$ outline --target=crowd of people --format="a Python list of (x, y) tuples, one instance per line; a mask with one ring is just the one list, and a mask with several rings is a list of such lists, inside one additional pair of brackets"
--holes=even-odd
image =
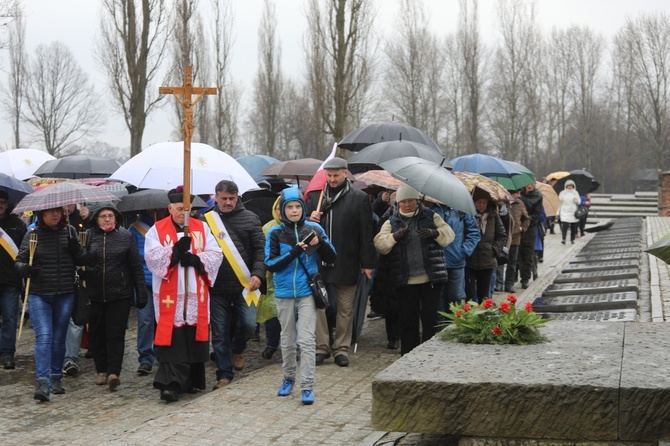
[[(213, 192), (215, 205), (199, 217), (195, 213), (187, 219), (181, 187), (168, 192), (168, 209), (145, 209), (124, 229), (124, 217), (113, 203), (93, 203), (81, 213), (60, 207), (35, 212), (36, 221), (29, 230), (20, 218), (10, 213), (7, 194), (0, 190), (0, 310), (3, 322), (0, 337), (0, 360), (7, 371), (15, 368), (16, 334), (21, 295), (25, 282), (30, 279), (27, 305), (35, 337), (34, 353), (36, 369), (35, 400), (48, 402), (53, 394), (64, 394), (62, 375), (79, 375), (79, 354), (83, 333), (90, 334), (89, 349), (97, 371), (91, 382), (114, 391), (121, 383), (127, 323), (133, 305), (137, 311), (138, 376), (154, 373), (153, 384), (164, 402), (178, 401), (181, 395), (206, 389), (206, 362), (216, 363), (215, 390), (226, 387), (245, 366), (245, 351), (259, 324), (265, 327), (267, 346), (261, 355), (268, 360), (280, 349), (283, 369), (277, 396), (289, 396), (299, 378), (302, 404), (314, 403), (315, 368), (332, 358), (338, 367), (348, 367), (353, 331), (354, 298), (360, 275), (371, 280), (370, 297), (372, 312), (384, 315), (389, 348), (405, 355), (434, 335), (440, 324), (437, 310), (448, 311), (450, 303), (466, 299), (477, 302), (491, 298), (494, 291), (514, 292), (517, 281), (526, 289), (542, 258), (544, 233), (553, 230), (553, 222), (544, 215), (541, 192), (531, 184), (520, 190), (508, 190), (513, 199), (507, 203), (495, 202), (487, 192), (476, 187), (472, 194), (475, 216), (428, 200), (408, 185), (371, 195), (351, 184), (345, 159), (333, 158), (325, 162), (326, 186), (305, 196), (296, 188), (283, 189), (273, 205), (271, 221), (265, 221), (243, 205), (236, 183), (220, 180)], [(571, 243), (583, 232), (586, 218), (578, 210), (590, 206), (589, 196), (580, 196), (571, 180), (566, 182), (556, 220), (560, 222), (563, 244), (569, 228)], [(71, 316), (75, 300), (75, 279), (85, 281), (92, 305), (88, 327), (75, 324)], [(329, 308), (318, 309), (312, 296), (313, 279), (318, 272), (331, 298)]]

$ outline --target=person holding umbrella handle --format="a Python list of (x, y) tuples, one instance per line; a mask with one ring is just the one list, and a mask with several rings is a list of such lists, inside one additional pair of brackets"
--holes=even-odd
[[(75, 266), (84, 264), (84, 251), (80, 243), (75, 229), (66, 223), (63, 207), (39, 211), (39, 219), (35, 228), (24, 236), (16, 260), (15, 267), (24, 278), (31, 277), (31, 286), (28, 296), (28, 305), (35, 334), (35, 345), (34, 349), (36, 381), (34, 399), (43, 402), (50, 400), (50, 394), (64, 394), (65, 390), (62, 385), (62, 369), (65, 353), (65, 341), (74, 301)], [(36, 234), (40, 242), (35, 245), (32, 266), (30, 264), (30, 246), (31, 234)]]

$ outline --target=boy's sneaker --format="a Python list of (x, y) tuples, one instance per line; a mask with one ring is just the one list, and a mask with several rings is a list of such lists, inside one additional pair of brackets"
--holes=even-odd
[(63, 369), (63, 373), (69, 376), (74, 377), (78, 375), (79, 371), (78, 365), (71, 361), (67, 361), (64, 366)]
[(314, 403), (314, 397), (313, 390), (302, 390), (302, 404), (306, 405), (310, 405)]
[(288, 396), (291, 392), (294, 386), (295, 382), (291, 380), (285, 379), (284, 379), (278, 391), (278, 396)]

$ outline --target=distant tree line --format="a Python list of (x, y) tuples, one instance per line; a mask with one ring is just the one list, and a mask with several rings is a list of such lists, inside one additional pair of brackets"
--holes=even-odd
[(429, 26), (430, 20), (440, 20), (428, 11), (421, 0), (397, 0), (400, 6), (393, 33), (384, 41), (375, 19), (379, 0), (305, 0), (307, 20), (303, 43), (305, 65), (299, 78), (288, 77), (281, 65), (282, 46), (277, 33), (276, 0), (265, 0), (258, 27), (258, 68), (244, 102), (241, 82), (231, 76), (234, 11), (233, 0), (101, 0), (100, 31), (95, 44), (95, 57), (108, 82), (105, 91), (94, 91), (87, 74), (81, 70), (69, 49), (59, 42), (43, 43), (29, 56), (25, 48), (26, 21), (19, 0), (0, 0), (0, 17), (7, 18), (7, 37), (0, 42), (8, 51), (2, 104), (13, 130), (15, 148), (26, 142), (39, 144), (56, 156), (82, 151), (116, 150), (94, 141), (104, 123), (100, 95), (123, 119), (129, 131), (129, 151), (115, 158), (131, 156), (140, 152), (147, 118), (158, 106), (171, 107), (175, 139), (180, 136), (181, 108), (157, 94), (159, 85), (181, 85), (184, 65), (193, 65), (195, 85), (218, 87), (219, 94), (199, 102), (194, 140), (207, 143), (236, 156), (255, 152), (283, 159), (302, 157), (324, 158), (334, 143), (355, 128), (368, 122), (396, 119), (422, 129), (436, 141), (447, 158), (479, 151), (522, 163), (541, 176), (553, 171), (583, 168), (595, 174), (606, 192), (631, 192), (630, 175), (635, 168), (669, 169), (670, 18), (662, 12), (644, 13), (626, 20), (610, 41), (584, 25), (543, 32), (538, 26), (536, 2), (528, 0), (497, 0), (498, 36), (492, 45), (483, 43), (479, 22), (478, 0), (459, 0), (458, 27), (438, 35)]

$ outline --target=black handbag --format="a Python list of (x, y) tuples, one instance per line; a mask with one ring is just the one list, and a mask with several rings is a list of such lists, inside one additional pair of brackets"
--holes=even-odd
[(505, 246), (497, 256), (496, 261), (497, 259), (497, 265), (500, 266), (507, 264), (509, 260), (509, 251), (507, 247)]
[(75, 273), (74, 304), (71, 317), (75, 325), (82, 326), (88, 323), (90, 318), (90, 309), (91, 305), (86, 286), (83, 283), (79, 275)]
[(321, 309), (326, 309), (329, 305), (329, 299), (327, 291), (319, 272), (310, 275), (310, 274), (306, 267), (299, 257), (298, 260), (304, 270), (306, 275), (308, 278), (308, 282), (311, 289), (315, 304), (316, 308)]
[(586, 206), (578, 206), (578, 207), (574, 214), (575, 218), (580, 219), (584, 217), (588, 214), (588, 210)]

